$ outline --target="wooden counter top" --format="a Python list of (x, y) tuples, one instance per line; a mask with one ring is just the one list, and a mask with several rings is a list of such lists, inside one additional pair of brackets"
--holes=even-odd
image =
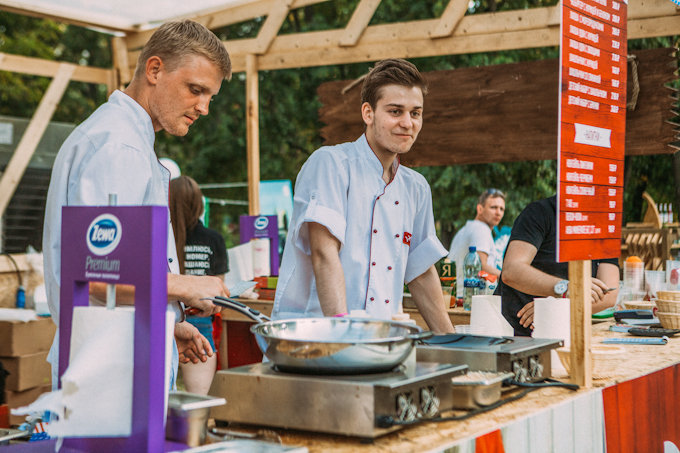
[[(428, 451), (435, 452), (446, 451), (462, 441), (475, 438), (522, 420), (531, 415), (596, 391), (604, 387), (631, 380), (680, 363), (680, 338), (671, 338), (666, 346), (648, 345), (622, 345), (627, 351), (619, 375), (611, 379), (600, 381), (594, 381), (594, 389), (582, 389), (576, 392), (559, 388), (548, 388), (535, 391), (520, 399), (485, 414), (481, 414), (465, 421), (430, 423), (426, 422), (391, 433), (378, 438), (371, 444), (363, 444), (360, 439), (340, 436), (273, 428), (282, 437), (284, 444), (306, 446), (311, 453), (331, 452), (344, 453), (360, 452), (365, 453), (404, 453)], [(599, 344), (606, 337), (626, 337), (627, 334), (607, 331), (613, 321), (593, 325), (592, 345)], [(464, 414), (462, 410), (454, 414)]]

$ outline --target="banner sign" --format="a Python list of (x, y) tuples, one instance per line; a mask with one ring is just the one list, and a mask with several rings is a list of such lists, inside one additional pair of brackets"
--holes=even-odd
[(627, 63), (627, 0), (563, 0), (561, 10), (560, 86), (558, 142), (557, 235), (557, 258), (558, 262), (611, 258), (620, 256), (621, 218), (623, 203), (623, 168), (625, 139)]

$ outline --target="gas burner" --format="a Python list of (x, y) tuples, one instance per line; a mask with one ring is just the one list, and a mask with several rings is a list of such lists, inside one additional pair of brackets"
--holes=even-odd
[(517, 382), (536, 382), (551, 377), (551, 350), (558, 348), (563, 345), (563, 341), (556, 339), (537, 339), (529, 337), (492, 337), (473, 335), (445, 334), (433, 337), (424, 341), (416, 347), (417, 355), (417, 360), (441, 363), (463, 363), (468, 365), (470, 371), (511, 372)]
[(280, 371), (265, 363), (217, 371), (209, 394), (224, 397), (229, 403), (211, 411), (211, 417), (219, 421), (330, 433), (371, 439), (401, 428), (400, 424), (384, 428), (378, 421), (387, 418), (400, 421), (409, 421), (432, 418), (441, 412), (451, 409), (453, 402), (453, 389), (451, 379), (466, 372), (468, 366), (434, 363), (417, 363), (415, 367), (401, 366), (384, 373), (349, 375), (326, 375), (294, 374)]

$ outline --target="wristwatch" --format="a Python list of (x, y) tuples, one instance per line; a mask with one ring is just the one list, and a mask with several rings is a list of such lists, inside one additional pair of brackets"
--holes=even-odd
[(569, 288), (569, 281), (567, 280), (562, 280), (555, 284), (554, 289), (554, 293), (559, 296), (562, 297), (566, 294)]

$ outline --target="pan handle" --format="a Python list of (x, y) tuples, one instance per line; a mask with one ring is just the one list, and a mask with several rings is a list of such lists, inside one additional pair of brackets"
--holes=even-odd
[(211, 300), (215, 304), (227, 308), (229, 308), (242, 314), (250, 318), (260, 324), (271, 320), (270, 318), (256, 310), (251, 308), (244, 304), (235, 300), (228, 298), (220, 296), (216, 296), (213, 298), (205, 298), (205, 300)]
[(435, 335), (434, 332), (430, 331), (424, 331), (419, 333), (411, 334), (407, 335), (408, 338), (414, 341), (420, 341), (431, 338)]

